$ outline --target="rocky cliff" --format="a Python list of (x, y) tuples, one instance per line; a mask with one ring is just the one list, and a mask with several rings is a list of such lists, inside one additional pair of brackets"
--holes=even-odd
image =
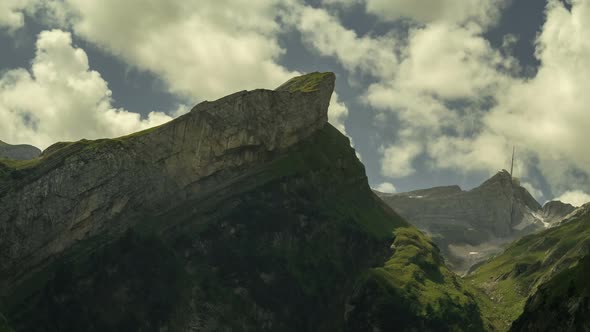
[(27, 160), (32, 159), (37, 157), (41, 154), (41, 150), (33, 146), (29, 145), (14, 145), (8, 144), (0, 140), (0, 159), (2, 158), (16, 160)]
[(122, 224), (116, 219), (132, 219), (134, 213), (157, 213), (180, 199), (215, 188), (220, 177), (230, 178), (245, 168), (269, 160), (272, 155), (306, 138), (324, 126), (327, 121), (326, 113), (334, 83), (334, 75), (327, 74), (314, 85), (306, 86), (306, 78), (272, 91), (261, 90), (239, 92), (213, 102), (202, 102), (189, 113), (164, 126), (113, 140), (84, 141), (69, 143), (57, 143), (44, 151), (37, 163), (24, 169), (14, 169), (12, 176), (0, 182), (0, 254), (0, 275), (23, 271), (81, 239)]
[(504, 245), (522, 236), (551, 226), (573, 210), (573, 206), (559, 202), (550, 202), (543, 208), (507, 171), (503, 170), (472, 190), (464, 191), (457, 186), (440, 187), (397, 194), (378, 194), (382, 199), (408, 221), (432, 236), (455, 271), (464, 273), (471, 266), (500, 251)]
[(291, 80), (274, 91), (262, 90), (240, 92), (213, 102), (200, 103), (190, 113), (162, 126), (117, 139), (58, 143), (46, 149), (38, 159), (25, 163), (2, 162), (4, 171), (0, 175), (0, 310), (17, 331), (82, 331), (131, 330), (206, 331), (249, 331), (470, 330), (482, 330), (487, 326), (469, 289), (446, 268), (436, 246), (419, 231), (410, 226), (371, 192), (362, 166), (347, 138), (327, 123), (327, 110), (335, 79), (332, 73), (314, 73)]

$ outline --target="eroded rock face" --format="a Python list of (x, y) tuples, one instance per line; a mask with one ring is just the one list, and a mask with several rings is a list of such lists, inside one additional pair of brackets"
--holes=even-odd
[(41, 150), (33, 146), (29, 145), (14, 145), (8, 144), (0, 140), (0, 158), (4, 158), (16, 160), (25, 160), (32, 159), (37, 157), (41, 154)]
[(458, 272), (465, 272), (473, 265), (500, 251), (504, 245), (519, 237), (551, 226), (571, 212), (572, 208), (560, 202), (550, 202), (544, 208), (504, 169), (479, 186), (469, 191), (464, 191), (457, 186), (439, 187), (397, 194), (378, 194), (381, 198), (411, 223), (432, 236), (450, 265)]
[(553, 224), (559, 223), (563, 218), (576, 210), (576, 207), (570, 204), (559, 201), (550, 201), (543, 206), (542, 213), (543, 220), (548, 223)]
[(200, 103), (187, 114), (159, 127), (118, 139), (59, 143), (45, 150), (39, 162), (28, 169), (14, 170), (9, 177), (0, 178), (0, 275), (4, 280), (17, 279), (28, 270), (80, 240), (104, 232), (117, 232), (126, 227), (125, 221), (132, 217), (167, 210), (177, 202), (193, 195), (206, 195), (207, 191), (224, 185), (242, 169), (264, 162), (274, 155), (313, 134), (327, 124), (327, 109), (334, 86), (335, 76), (331, 73), (315, 73), (293, 79), (274, 91), (264, 90), (242, 91), (214, 101)]

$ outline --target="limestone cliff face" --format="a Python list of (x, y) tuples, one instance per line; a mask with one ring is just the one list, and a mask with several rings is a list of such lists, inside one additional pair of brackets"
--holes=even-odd
[(14, 145), (8, 144), (0, 140), (0, 158), (4, 158), (16, 160), (25, 160), (32, 159), (37, 157), (41, 154), (41, 150), (33, 146), (29, 145)]
[(293, 79), (274, 91), (260, 90), (239, 92), (212, 102), (203, 102), (193, 108), (191, 112), (160, 127), (117, 139), (55, 144), (44, 151), (38, 161), (23, 169), (9, 169), (8, 175), (0, 176), (0, 277), (9, 285), (49, 258), (85, 238), (104, 232), (118, 232), (128, 226), (126, 222), (134, 217), (165, 211), (180, 201), (195, 195), (205, 195), (209, 191), (226, 185), (244, 169), (264, 162), (283, 150), (310, 136), (327, 124), (327, 110), (335, 79), (332, 73), (315, 73)]

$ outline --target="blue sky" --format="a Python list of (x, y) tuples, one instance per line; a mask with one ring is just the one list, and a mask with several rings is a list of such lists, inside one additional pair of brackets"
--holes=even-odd
[(292, 76), (311, 71), (334, 71), (337, 75), (337, 85), (330, 111), (331, 122), (350, 137), (364, 164), (372, 186), (385, 191), (404, 191), (440, 185), (458, 184), (467, 189), (475, 186), (502, 168), (508, 168), (512, 144), (518, 148), (516, 174), (540, 202), (559, 197), (578, 205), (590, 199), (590, 155), (585, 143), (590, 117), (587, 107), (590, 70), (590, 43), (583, 37), (590, 29), (590, 1), (428, 0), (368, 0), (258, 1), (228, 0), (189, 2), (178, 0), (117, 1), (113, 0), (5, 0), (0, 7), (0, 140), (12, 143), (30, 143), (43, 148), (56, 141), (118, 136), (170, 120), (201, 101), (214, 99), (237, 90), (275, 87)]

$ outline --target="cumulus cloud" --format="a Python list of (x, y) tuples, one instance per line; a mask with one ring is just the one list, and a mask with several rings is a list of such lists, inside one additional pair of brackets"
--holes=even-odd
[(30, 5), (30, 1), (26, 0), (2, 0), (0, 3), (0, 29), (5, 28), (9, 30), (13, 30), (22, 27), (24, 23), (24, 10)]
[(436, 167), (474, 170), (483, 168), (492, 171), (505, 167), (505, 159), (508, 143), (492, 135), (476, 137), (479, 143), (486, 145), (486, 150), (473, 150), (473, 136), (482, 130), (485, 105), (497, 92), (506, 89), (513, 79), (506, 73), (515, 65), (513, 59), (504, 57), (483, 38), (477, 29), (437, 23), (411, 29), (397, 75), (373, 84), (369, 87), (365, 97), (367, 103), (378, 110), (391, 111), (396, 115), (402, 129), (398, 131), (395, 143), (385, 148), (382, 161), (382, 174), (389, 176), (401, 177), (413, 174), (412, 161), (422, 154), (428, 155)]
[(143, 120), (139, 114), (114, 108), (111, 103), (111, 93), (106, 82), (98, 72), (89, 69), (87, 53), (73, 45), (70, 33), (58, 30), (40, 32), (36, 45), (37, 50), (30, 69), (19, 68), (3, 73), (0, 79), (0, 131), (2, 140), (9, 142), (28, 143), (44, 148), (57, 141), (119, 136), (154, 126), (171, 120), (171, 116), (158, 112), (152, 112)]
[(590, 152), (584, 143), (590, 139), (587, 128), (590, 124), (590, 115), (588, 108), (590, 97), (587, 92), (590, 85), (590, 41), (583, 36), (590, 34), (590, 1), (574, 1), (570, 12), (560, 1), (549, 1), (547, 9), (547, 18), (537, 42), (537, 57), (542, 63), (534, 79), (516, 82), (506, 93), (498, 95), (498, 104), (484, 119), (489, 132), (497, 133), (518, 142), (537, 155), (540, 169), (553, 186), (563, 190), (564, 180), (569, 185), (590, 185), (587, 176), (590, 172)]
[(521, 79), (512, 74), (519, 68), (514, 60), (492, 48), (483, 38), (479, 29), (434, 22), (414, 29), (410, 34), (405, 58), (401, 59), (397, 74), (388, 81), (381, 80), (369, 88), (366, 97), (368, 103), (377, 109), (394, 112), (401, 124), (395, 144), (384, 149), (383, 174), (393, 176), (406, 176), (413, 173), (412, 162), (419, 156), (426, 156), (435, 167), (467, 171), (494, 171), (506, 167), (513, 145), (517, 145), (520, 151), (518, 165), (520, 176), (527, 177), (533, 169), (542, 174), (553, 192), (589, 188), (590, 152), (584, 143), (589, 140), (590, 113), (586, 110), (590, 100), (587, 90), (590, 85), (590, 41), (584, 37), (590, 34), (590, 1), (574, 1), (570, 12), (561, 1), (548, 1), (546, 21), (536, 43), (536, 56), (541, 64), (536, 76), (529, 79)]
[(382, 171), (383, 175), (391, 177), (404, 177), (415, 173), (415, 170), (412, 164), (414, 160), (423, 150), (423, 146), (419, 143), (411, 141), (407, 141), (402, 144), (390, 146), (383, 150)]
[(322, 4), (330, 6), (338, 6), (346, 8), (357, 4), (361, 4), (365, 1), (363, 0), (322, 0)]
[(396, 20), (402, 18), (409, 18), (421, 23), (443, 22), (447, 23), (460, 24), (472, 21), (482, 25), (487, 25), (495, 22), (498, 18), (501, 9), (507, 1), (503, 0), (423, 0), (419, 1), (413, 0), (365, 0), (367, 12), (371, 13), (385, 20)]
[(426, 93), (447, 100), (454, 100), (464, 98), (476, 99), (490, 94), (501, 82), (501, 76), (498, 72), (497, 67), (511, 68), (512, 62), (507, 60), (498, 52), (492, 49), (489, 43), (478, 33), (477, 29), (465, 28), (444, 24), (432, 24), (424, 28), (411, 29), (410, 33), (406, 57), (400, 65), (399, 75), (395, 78), (395, 89)]
[(388, 35), (377, 37), (366, 36), (360, 37), (354, 31), (343, 26), (336, 17), (323, 9), (306, 6), (295, 6), (290, 19), (301, 33), (304, 43), (321, 55), (335, 57), (349, 72), (367, 74), (379, 77), (388, 77), (394, 74), (397, 68), (396, 45), (395, 39)]
[[(544, 177), (553, 192), (561, 192), (572, 189), (581, 189), (590, 187), (590, 153), (583, 143), (590, 139), (587, 129), (590, 124), (590, 113), (586, 112), (590, 99), (587, 90), (590, 85), (590, 43), (584, 36), (590, 33), (590, 10), (590, 3), (584, 1), (574, 2), (570, 12), (560, 1), (549, 1), (547, 8), (547, 18), (536, 44), (536, 55), (541, 64), (536, 76), (530, 79), (504, 78), (498, 86), (492, 89), (489, 95), (494, 101), (494, 106), (484, 112), (479, 113), (476, 118), (478, 124), (473, 135), (465, 137), (448, 135), (439, 138), (437, 142), (430, 145), (431, 156), (442, 166), (473, 170), (482, 169), (491, 170), (498, 167), (506, 158), (513, 144), (519, 145), (521, 158), (519, 167), (524, 174), (536, 168)], [(465, 118), (461, 117), (459, 122), (464, 122)]]
[(583, 205), (586, 203), (590, 202), (590, 195), (580, 190), (577, 190), (573, 191), (568, 191), (553, 200), (558, 200), (572, 205), (578, 207)]
[(65, 0), (64, 4), (71, 17), (73, 32), (141, 70), (151, 71), (166, 82), (171, 92), (192, 101), (196, 99), (214, 99), (238, 90), (258, 88), (274, 88), (296, 74), (277, 64), (277, 60), (286, 51), (280, 47), (277, 36), (281, 29), (275, 17), (281, 2), (274, 0), (247, 2), (236, 0), (206, 1), (160, 0), (132, 0), (123, 2), (116, 0)]
[(329, 122), (336, 128), (344, 134), (346, 134), (345, 121), (348, 116), (348, 109), (345, 104), (339, 101), (338, 96), (336, 92), (334, 92), (331, 97), (330, 105), (328, 110), (328, 114)]
[(395, 193), (396, 191), (396, 190), (395, 186), (391, 183), (387, 182), (383, 182), (375, 188), (374, 189), (380, 192), (385, 193)]

